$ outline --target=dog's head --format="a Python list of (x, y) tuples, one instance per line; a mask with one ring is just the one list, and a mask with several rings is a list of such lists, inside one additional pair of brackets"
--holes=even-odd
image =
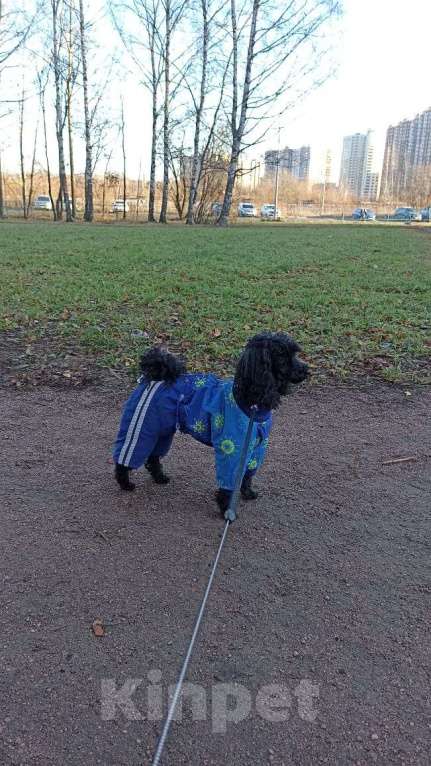
[(308, 366), (296, 357), (301, 349), (295, 341), (287, 334), (281, 333), (264, 332), (254, 336), (247, 343), (238, 363), (234, 383), (234, 393), (237, 400), (244, 403), (249, 407), (255, 404), (261, 409), (274, 409), (279, 405), (281, 397), (288, 393), (290, 384), (296, 384), (305, 380), (309, 374)]

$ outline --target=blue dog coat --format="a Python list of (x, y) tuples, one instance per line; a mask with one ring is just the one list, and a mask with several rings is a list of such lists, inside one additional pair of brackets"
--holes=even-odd
[[(198, 374), (183, 374), (174, 383), (141, 380), (125, 404), (118, 433), (113, 452), (115, 462), (130, 468), (140, 468), (151, 455), (162, 457), (169, 451), (176, 430), (189, 434), (199, 441), (214, 448), (215, 454), (217, 483), (222, 489), (233, 490), (241, 451), (249, 421), (249, 413), (243, 411), (234, 400), (232, 380), (222, 380), (212, 375)], [(263, 463), (272, 422), (271, 412), (258, 411), (253, 429), (246, 465), (246, 473), (255, 473)]]

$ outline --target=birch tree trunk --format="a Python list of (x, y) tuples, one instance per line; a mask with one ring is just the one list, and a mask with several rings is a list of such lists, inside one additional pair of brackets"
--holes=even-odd
[(170, 155), (169, 128), (169, 112), (170, 90), (170, 48), (171, 26), (171, 0), (165, 0), (165, 45), (164, 68), (164, 80), (165, 84), (164, 101), (163, 145), (163, 187), (161, 208), (159, 222), (162, 223), (167, 223), (167, 210), (169, 191), (169, 159)]
[(0, 219), (4, 219), (6, 216), (5, 206), (4, 193), (3, 175), (2, 168), (2, 163), (1, 150), (0, 152)]
[(91, 130), (91, 118), (89, 105), (88, 84), (87, 49), (85, 31), (85, 22), (83, 0), (79, 0), (80, 31), (81, 51), (81, 57), (83, 84), (84, 110), (85, 134), (85, 150), (86, 154), (85, 169), (85, 205), (84, 220), (88, 222), (93, 221), (94, 215), (93, 186), (93, 166), (92, 153)]
[(40, 87), (40, 96), (42, 116), (44, 136), (44, 143), (46, 163), (47, 172), (48, 192), (50, 199), (54, 222), (57, 220), (57, 212), (53, 197), (52, 186), (52, 181), (50, 167), (48, 147), (46, 115), (45, 100), (45, 89), (41, 87), (41, 79), (39, 79)]
[(24, 106), (25, 94), (23, 89), (19, 110), (19, 138), (20, 160), (21, 188), (21, 196), (22, 200), (23, 216), (25, 219), (28, 217), (27, 208), (26, 183), (24, 156), (23, 142), (24, 120)]
[(102, 219), (105, 220), (105, 214), (106, 192), (106, 182), (109, 165), (111, 159), (112, 153), (112, 148), (111, 150), (106, 158), (106, 162), (105, 166), (103, 182), (102, 193)]
[(231, 151), (228, 169), (227, 180), (222, 210), (217, 225), (226, 226), (227, 224), (232, 202), (233, 193), (244, 132), (246, 125), (252, 70), (256, 39), (257, 20), (262, 0), (253, 0), (253, 5), (248, 45), (240, 112), (238, 121), (238, 39), (237, 18), (235, 0), (231, 0), (231, 15), (233, 46), (233, 98), (231, 122), (232, 138)]
[(73, 222), (68, 189), (65, 159), (63, 130), (64, 128), (64, 119), (62, 105), (61, 71), (59, 33), (58, 24), (58, 13), (60, 4), (60, 0), (51, 0), (52, 12), (53, 49), (52, 54), (55, 88), (56, 138), (57, 136), (58, 152), (59, 175), (60, 185), (59, 198), (57, 201), (57, 220), (62, 219), (62, 204), (66, 211), (66, 222)]
[(125, 128), (124, 107), (124, 103), (121, 99), (121, 121), (122, 143), (123, 169), (123, 212), (122, 216), (124, 221), (126, 218), (126, 213), (127, 191), (126, 184), (127, 186), (126, 167), (126, 160), (125, 137)]
[(69, 21), (67, 49), (68, 55), (68, 68), (66, 86), (67, 118), (68, 132), (69, 155), (70, 177), (71, 202), (72, 210), (72, 217), (76, 218), (76, 198), (75, 191), (74, 168), (73, 132), (72, 119), (72, 90), (73, 68), (73, 52), (72, 29), (72, 20), (73, 0), (70, 0), (69, 11)]
[(38, 130), (38, 125), (37, 123), (35, 131), (33, 149), (31, 169), (30, 176), (30, 182), (27, 200), (27, 213), (26, 217), (29, 218), (32, 201), (34, 185), (34, 180), (36, 157), (37, 144)]
[(71, 100), (68, 96), (68, 133), (69, 155), (70, 184), (71, 200), (71, 209), (72, 217), (75, 218), (76, 216), (76, 195), (75, 191), (74, 170), (74, 160), (73, 137), (73, 133), (71, 111)]
[(161, 87), (166, 52), (164, 28), (166, 21), (166, 10), (172, 17), (172, 6), (180, 0), (169, 0), (170, 8), (166, 9), (165, 0), (110, 0), (115, 25), (127, 52), (131, 56), (142, 76), (142, 83), (149, 92), (151, 99), (151, 142), (148, 195), (148, 222), (156, 223), (156, 171), (159, 134), (159, 121), (162, 104), (159, 95)]
[(188, 205), (186, 223), (190, 225), (194, 223), (194, 207), (196, 199), (200, 174), (200, 167), (202, 160), (200, 153), (200, 135), (203, 110), (204, 110), (207, 87), (207, 74), (209, 35), (208, 12), (208, 0), (201, 0), (202, 22), (202, 65), (199, 102), (197, 106), (195, 118), (194, 146)]
[(152, 80), (152, 130), (151, 153), (151, 163), (150, 168), (149, 191), (148, 216), (148, 222), (156, 222), (155, 213), (156, 172), (157, 131), (158, 115), (157, 92), (158, 85), (155, 64), (155, 57), (154, 50), (152, 47), (151, 52)]

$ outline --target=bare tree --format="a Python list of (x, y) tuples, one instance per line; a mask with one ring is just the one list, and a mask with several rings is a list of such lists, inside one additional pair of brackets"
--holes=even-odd
[[(316, 37), (319, 30), (332, 18), (340, 12), (339, 0), (292, 0), (280, 6), (276, 0), (251, 0), (244, 2), (238, 11), (236, 0), (230, 0), (230, 22), (232, 57), (231, 75), (230, 156), (223, 205), (218, 223), (226, 226), (231, 208), (233, 191), (238, 171), (240, 153), (247, 147), (254, 145), (260, 138), (255, 134), (276, 108), (286, 109), (286, 104), (280, 107), (281, 98), (298, 86), (298, 79), (306, 80), (311, 88), (310, 75), (321, 61), (316, 51)], [(244, 57), (244, 66), (240, 64)]]
[(85, 173), (85, 206), (84, 219), (90, 223), (93, 219), (94, 215), (93, 194), (93, 173), (92, 140), (91, 132), (92, 124), (92, 118), (90, 113), (88, 85), (87, 46), (85, 28), (85, 21), (83, 0), (79, 0), (79, 12), (80, 30), (81, 52), (82, 72), (84, 107), (85, 147), (86, 152)]
[(160, 32), (163, 19), (163, 9), (161, 0), (129, 0), (125, 2), (121, 0), (111, 0), (111, 11), (114, 24), (127, 51), (141, 75), (143, 84), (150, 94), (152, 107), (151, 147), (150, 164), (148, 210), (148, 222), (155, 222), (156, 167), (157, 155), (158, 129), (160, 113), (160, 91), (163, 74), (164, 58), (164, 51), (162, 38)]
[(21, 194), (23, 214), (24, 219), (28, 217), (27, 206), (26, 183), (23, 140), (24, 132), (24, 114), (25, 92), (23, 88), (19, 105), (19, 140), (20, 162), (21, 184)]
[(74, 162), (72, 101), (73, 89), (76, 79), (76, 68), (75, 64), (76, 52), (76, 41), (74, 31), (74, 18), (73, 14), (74, 8), (74, 0), (69, 0), (68, 15), (67, 42), (66, 40), (67, 54), (66, 96), (67, 128), (68, 132), (69, 156), (70, 182), (72, 217), (76, 218), (75, 168)]
[(104, 220), (105, 214), (106, 191), (106, 187), (108, 176), (108, 171), (109, 165), (112, 155), (112, 148), (108, 154), (107, 153), (104, 172), (102, 190), (102, 217)]
[(124, 107), (124, 103), (122, 98), (121, 101), (121, 129), (122, 145), (123, 167), (123, 219), (126, 219), (127, 188), (126, 161), (125, 134), (125, 126)]
[(27, 177), (25, 168), (24, 145), (24, 129), (25, 125), (24, 116), (24, 107), (26, 99), (25, 92), (23, 87), (21, 98), (19, 104), (19, 142), (20, 162), (21, 184), (21, 193), (23, 213), (23, 218), (28, 219), (30, 212), (33, 194), (37, 144), (38, 124), (36, 124), (33, 143), (32, 159), (29, 182), (30, 182), (28, 194), (27, 193)]
[(152, 129), (151, 152), (150, 174), (149, 185), (148, 217), (148, 222), (155, 222), (156, 164), (157, 142), (157, 126), (159, 114), (158, 99), (158, 95), (162, 72), (162, 65), (163, 59), (160, 53), (160, 49), (155, 45), (158, 38), (156, 25), (158, 14), (158, 4), (152, 3), (152, 12), (147, 15), (147, 22), (146, 22), (149, 46), (150, 47), (151, 71), (150, 77), (152, 104)]
[(220, 135), (213, 135), (209, 144), (205, 149), (200, 167), (200, 173), (197, 202), (194, 214), (194, 219), (197, 223), (201, 223), (214, 214), (213, 209), (213, 202), (221, 199), (224, 191), (227, 168), (227, 163), (225, 147), (225, 141), (223, 135), (223, 129), (221, 126)]
[(427, 165), (414, 167), (409, 175), (404, 196), (406, 203), (418, 208), (428, 205), (431, 197), (431, 167)]
[[(0, 0), (0, 77), (3, 68), (24, 43), (28, 37), (32, 28), (36, 15), (37, 9), (32, 17), (28, 18), (23, 8), (11, 5), (10, 9), (6, 7), (6, 4)], [(0, 161), (0, 218), (5, 217), (4, 189), (4, 183), (2, 166)]]
[(12, 6), (10, 10), (7, 10), (4, 0), (0, 0), (0, 71), (3, 66), (19, 49), (27, 39), (34, 23), (38, 10), (37, 6), (34, 14), (29, 18), (22, 7), (16, 7)]
[(67, 182), (64, 143), (64, 128), (66, 113), (64, 106), (64, 95), (63, 91), (64, 87), (62, 65), (61, 38), (64, 27), (64, 12), (65, 8), (63, 0), (51, 0), (52, 20), (52, 66), (54, 75), (55, 93), (55, 103), (56, 133), (58, 149), (59, 180), (60, 184), (59, 195), (57, 202), (57, 220), (62, 218), (63, 205), (66, 211), (66, 220), (69, 222), (73, 221)]
[[(187, 0), (162, 0), (164, 15), (163, 55), (164, 67), (163, 121), (163, 177), (162, 198), (159, 223), (167, 223), (167, 210), (169, 194), (170, 141), (170, 112), (172, 92), (177, 92), (177, 84), (173, 86), (171, 74), (171, 48), (173, 35), (183, 16), (187, 4)], [(182, 68), (177, 64), (176, 71), (181, 72)]]
[(164, 91), (163, 114), (163, 184), (162, 199), (159, 222), (163, 223), (167, 223), (167, 209), (169, 189), (169, 171), (170, 151), (169, 128), (170, 84), (170, 54), (172, 29), (171, 16), (171, 0), (163, 0), (165, 15), (164, 59)]
[(26, 97), (24, 87), (23, 88), (19, 105), (19, 142), (20, 164), (21, 186), (21, 193), (23, 216), (26, 220), (29, 218), (33, 196), (35, 168), (36, 164), (37, 139), (38, 135), (38, 121), (36, 124), (34, 135), (31, 167), (30, 172), (28, 195), (27, 192), (27, 176), (25, 167), (24, 144), (25, 119), (24, 118), (25, 112), (24, 105), (25, 107)]
[(37, 142), (38, 136), (38, 124), (37, 122), (35, 129), (33, 145), (32, 160), (30, 174), (29, 185), (29, 189), (27, 199), (27, 219), (29, 216), (32, 203), (34, 187), (34, 180), (36, 161)]
[(194, 219), (193, 212), (196, 199), (199, 173), (200, 153), (200, 141), (201, 125), (207, 92), (208, 56), (208, 51), (210, 39), (209, 0), (200, 0), (200, 5), (202, 17), (202, 48), (201, 71), (199, 98), (195, 105), (195, 124), (193, 154), (187, 215), (187, 224), (193, 224)]
[[(204, 66), (202, 61), (200, 96), (199, 103), (192, 97), (195, 110), (195, 125), (193, 155), (187, 216), (187, 224), (193, 224), (195, 220), (195, 206), (197, 206), (197, 215), (202, 221), (204, 206), (197, 202), (201, 181), (206, 170), (211, 165), (210, 154), (214, 155), (214, 140), (217, 134), (220, 139), (223, 134), (223, 129), (218, 128), (219, 116), (224, 101), (226, 78), (230, 61), (229, 57), (221, 71), (219, 65), (212, 69), (211, 78), (218, 92), (216, 101), (208, 125), (208, 120), (204, 121), (204, 108), (208, 95), (206, 91), (209, 65)], [(207, 178), (205, 184), (207, 191), (210, 185)], [(213, 45), (218, 48), (219, 37)], [(203, 61), (206, 55), (203, 47), (202, 53)], [(201, 146), (201, 133), (205, 137)], [(208, 37), (210, 34), (210, 27), (208, 23)]]
[(184, 150), (183, 144), (179, 149), (170, 146), (170, 167), (172, 174), (173, 183), (169, 187), (169, 191), (170, 197), (177, 211), (179, 219), (183, 219), (190, 187), (190, 167), (189, 158)]
[(48, 146), (46, 113), (45, 93), (49, 77), (49, 71), (48, 70), (44, 81), (43, 77), (43, 73), (39, 71), (37, 76), (41, 110), (44, 141), (44, 146), (47, 174), (48, 192), (50, 199), (54, 222), (57, 220), (57, 212), (54, 200), (52, 186), (52, 180), (50, 166)]
[(5, 203), (4, 198), (4, 186), (3, 179), (2, 164), (2, 160), (1, 149), (0, 152), (0, 219), (2, 219), (6, 217)]

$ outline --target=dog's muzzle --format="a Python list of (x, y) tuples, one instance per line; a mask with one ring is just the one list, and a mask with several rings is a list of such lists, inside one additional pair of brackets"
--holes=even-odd
[(298, 362), (292, 369), (291, 378), (291, 383), (297, 384), (302, 382), (307, 379), (310, 375), (310, 371), (308, 365), (302, 362)]

